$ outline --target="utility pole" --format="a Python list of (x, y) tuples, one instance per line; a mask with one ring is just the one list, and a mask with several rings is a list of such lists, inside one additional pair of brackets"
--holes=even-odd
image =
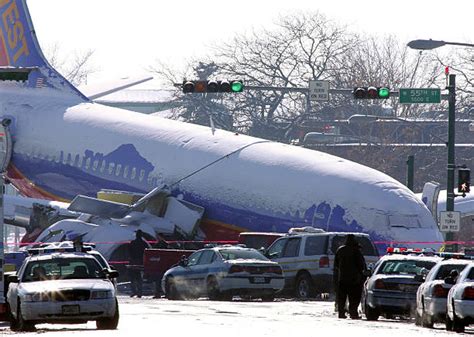
[[(454, 211), (454, 200), (455, 196), (454, 192), (455, 170), (455, 120), (456, 86), (455, 82), (456, 78), (456, 74), (450, 74), (447, 88), (448, 90), (448, 141), (447, 146), (448, 146), (447, 177), (447, 189), (446, 212)], [(453, 241), (454, 236), (452, 232), (446, 232), (446, 241)], [(453, 244), (446, 247), (448, 250), (453, 252), (457, 251), (457, 244)]]
[(414, 190), (414, 155), (409, 155), (407, 161), (407, 179), (406, 184), (408, 188), (412, 191)]

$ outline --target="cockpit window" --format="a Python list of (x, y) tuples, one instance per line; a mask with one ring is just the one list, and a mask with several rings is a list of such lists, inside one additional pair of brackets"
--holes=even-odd
[(420, 228), (423, 226), (422, 225), (417, 215), (389, 215), (389, 222), (391, 227), (410, 228)]

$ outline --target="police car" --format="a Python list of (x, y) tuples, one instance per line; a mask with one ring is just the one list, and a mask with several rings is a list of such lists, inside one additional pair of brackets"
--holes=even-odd
[(276, 263), (271, 261), (255, 249), (229, 245), (210, 247), (196, 251), (187, 258), (182, 259), (178, 265), (166, 271), (162, 279), (162, 288), (166, 297), (171, 300), (202, 297), (207, 297), (211, 300), (231, 300), (233, 296), (245, 296), (258, 297), (266, 301), (272, 301), (276, 293), (283, 288), (284, 282), (282, 268)]
[(406, 249), (389, 249), (386, 255), (380, 259), (374, 267), (372, 275), (365, 283), (362, 296), (362, 308), (367, 320), (376, 320), (382, 315), (389, 318), (395, 315), (411, 315), (415, 311), (416, 305), (416, 296), (417, 290), (429, 270), (441, 261), (441, 257), (419, 251), (418, 252)]
[(447, 301), (446, 329), (449, 331), (453, 330), (457, 332), (464, 332), (466, 326), (474, 323), (474, 264), (472, 261), (459, 275), (455, 284), (453, 285), (448, 294)]
[(418, 289), (416, 297), (416, 324), (425, 327), (432, 328), (434, 323), (439, 322), (445, 322), (446, 314), (447, 297), (452, 285), (444, 281), (446, 280), (454, 270), (458, 275), (469, 263), (469, 261), (463, 259), (457, 258), (455, 259), (449, 259), (441, 261), (433, 267), (426, 277), (425, 281)]
[(7, 296), (10, 318), (10, 325), (12, 330), (28, 331), (34, 330), (35, 324), (44, 323), (84, 323), (91, 320), (96, 321), (97, 329), (116, 329), (119, 319), (119, 309), (116, 294), (116, 289), (111, 279), (117, 277), (117, 272), (101, 266), (95, 257), (87, 253), (81, 252), (51, 252), (53, 253), (39, 254), (30, 256), (25, 260), (17, 274), (10, 277), (10, 281)]

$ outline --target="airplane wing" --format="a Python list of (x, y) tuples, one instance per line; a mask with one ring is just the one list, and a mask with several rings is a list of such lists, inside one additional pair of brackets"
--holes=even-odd
[(130, 87), (143, 83), (154, 78), (150, 76), (144, 76), (142, 77), (124, 77), (117, 80), (109, 81), (101, 83), (85, 85), (79, 88), (82, 93), (91, 100), (95, 100), (96, 99)]

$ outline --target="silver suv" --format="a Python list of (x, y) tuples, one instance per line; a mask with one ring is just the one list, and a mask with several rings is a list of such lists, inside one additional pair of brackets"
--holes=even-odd
[(314, 232), (315, 229), (308, 228), (312, 231), (303, 230), (294, 232), (276, 240), (267, 250), (266, 254), (271, 260), (279, 263), (283, 270), (285, 281), (285, 289), (294, 292), (295, 297), (300, 298), (306, 298), (315, 297), (317, 294), (333, 292), (333, 267), (335, 255), (338, 248), (343, 245), (348, 234), (354, 234), (361, 247), (367, 264), (376, 262), (379, 258), (378, 252), (368, 234), (360, 233), (336, 232), (326, 232), (322, 231)]

